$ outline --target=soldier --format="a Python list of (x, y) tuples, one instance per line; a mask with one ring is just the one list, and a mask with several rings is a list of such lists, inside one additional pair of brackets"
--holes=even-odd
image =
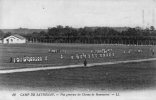
[(13, 62), (16, 63), (16, 58), (13, 58)]
[(51, 50), (49, 48), (49, 53), (51, 53)]
[(71, 56), (71, 59), (74, 59), (74, 56)]
[(17, 63), (21, 62), (20, 61), (19, 57), (17, 57), (16, 60)]
[(152, 49), (152, 53), (154, 56), (154, 49)]
[(87, 66), (87, 60), (85, 58), (84, 62), (84, 66)]
[[(45, 55), (45, 61), (49, 60), (48, 59), (47, 55), (46, 57)], [(63, 58), (62, 54), (61, 56), (61, 60)]]
[(79, 59), (80, 58), (78, 54), (76, 54), (76, 58)]
[(12, 63), (13, 59), (14, 58), (10, 57), (10, 63)]
[(91, 56), (90, 55), (89, 53), (88, 56), (89, 60)]
[(23, 62), (26, 62), (26, 56), (23, 57)]
[(101, 54), (99, 54), (102, 59), (102, 57), (104, 55)]
[(114, 56), (114, 53), (112, 53), (112, 56)]
[(111, 56), (111, 53), (109, 53), (109, 56)]
[(80, 59), (84, 58), (83, 57), (83, 55), (80, 55)]

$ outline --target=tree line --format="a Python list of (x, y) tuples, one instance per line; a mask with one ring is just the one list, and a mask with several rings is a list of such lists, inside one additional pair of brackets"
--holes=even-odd
[[(96, 27), (92, 28), (90, 27), (78, 28), (74, 28), (67, 26), (64, 27), (60, 25), (59, 26), (50, 28), (48, 28), (48, 31), (34, 32), (31, 34), (20, 34), (27, 38), (28, 41), (31, 42), (51, 43), (80, 43), (105, 44), (140, 44), (147, 45), (151, 44), (155, 45), (156, 43), (156, 31), (152, 25), (150, 28), (143, 29), (139, 27), (133, 28), (129, 28), (126, 30), (122, 31), (118, 31), (112, 28), (108, 27)], [(11, 34), (12, 33), (8, 33), (7, 35)]]

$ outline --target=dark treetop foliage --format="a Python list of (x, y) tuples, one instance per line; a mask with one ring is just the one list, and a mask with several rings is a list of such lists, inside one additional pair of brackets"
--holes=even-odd
[[(120, 31), (116, 30), (115, 28), (105, 27), (90, 27), (78, 28), (74, 28), (67, 26), (64, 27), (60, 25), (59, 26), (50, 28), (48, 28), (48, 31), (34, 32), (31, 34), (23, 34), (23, 36), (27, 38), (29, 42), (37, 42), (56, 43), (111, 43), (116, 44), (114, 43), (127, 44), (156, 44), (156, 31), (154, 27), (152, 25), (150, 28), (142, 29), (140, 27), (132, 28), (127, 28), (126, 30)], [(11, 34), (9, 33), (4, 35), (3, 32), (0, 31), (0, 36), (1, 34), (4, 38), (5, 37)]]

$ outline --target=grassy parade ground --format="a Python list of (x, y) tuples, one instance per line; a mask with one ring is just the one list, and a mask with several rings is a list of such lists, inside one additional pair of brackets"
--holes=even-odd
[[(153, 88), (156, 84), (155, 71), (156, 73), (155, 52), (156, 51), (155, 46), (149, 45), (137, 45), (103, 44), (14, 44), (10, 45), (6, 44), (0, 44), (0, 86), (1, 90), (26, 90), (54, 90), (52, 91), (59, 90), (69, 90), (69, 88), (74, 90), (79, 89), (102, 90), (112, 90), (121, 89), (121, 90)], [(42, 69), (33, 71), (34, 69), (30, 71), (31, 68), (38, 68)], [(84, 60), (88, 61), (86, 67), (84, 67)], [(9, 72), (9, 70), (13, 70), (13, 73)], [(1, 72), (6, 71), (6, 74)], [(25, 71), (19, 71), (23, 69)], [(45, 70), (46, 66), (48, 68)]]
[(88, 64), (91, 63), (99, 63), (116, 61), (131, 60), (148, 58), (152, 58), (155, 56), (154, 51), (155, 47), (153, 46), (145, 46), (138, 45), (140, 46), (132, 45), (119, 45), (97, 44), (14, 44), (10, 45), (4, 44), (6, 45), (0, 45), (0, 69), (20, 68), (26, 67), (30, 68), (31, 67), (55, 66), (68, 65), (83, 64), (84, 60), (86, 59)]

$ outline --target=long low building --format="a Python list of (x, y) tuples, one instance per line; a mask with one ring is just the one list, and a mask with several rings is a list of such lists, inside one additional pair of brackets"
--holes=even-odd
[(3, 39), (3, 43), (6, 44), (11, 44), (22, 43), (26, 43), (26, 38), (25, 38), (21, 36), (16, 34), (17, 35), (11, 35)]

